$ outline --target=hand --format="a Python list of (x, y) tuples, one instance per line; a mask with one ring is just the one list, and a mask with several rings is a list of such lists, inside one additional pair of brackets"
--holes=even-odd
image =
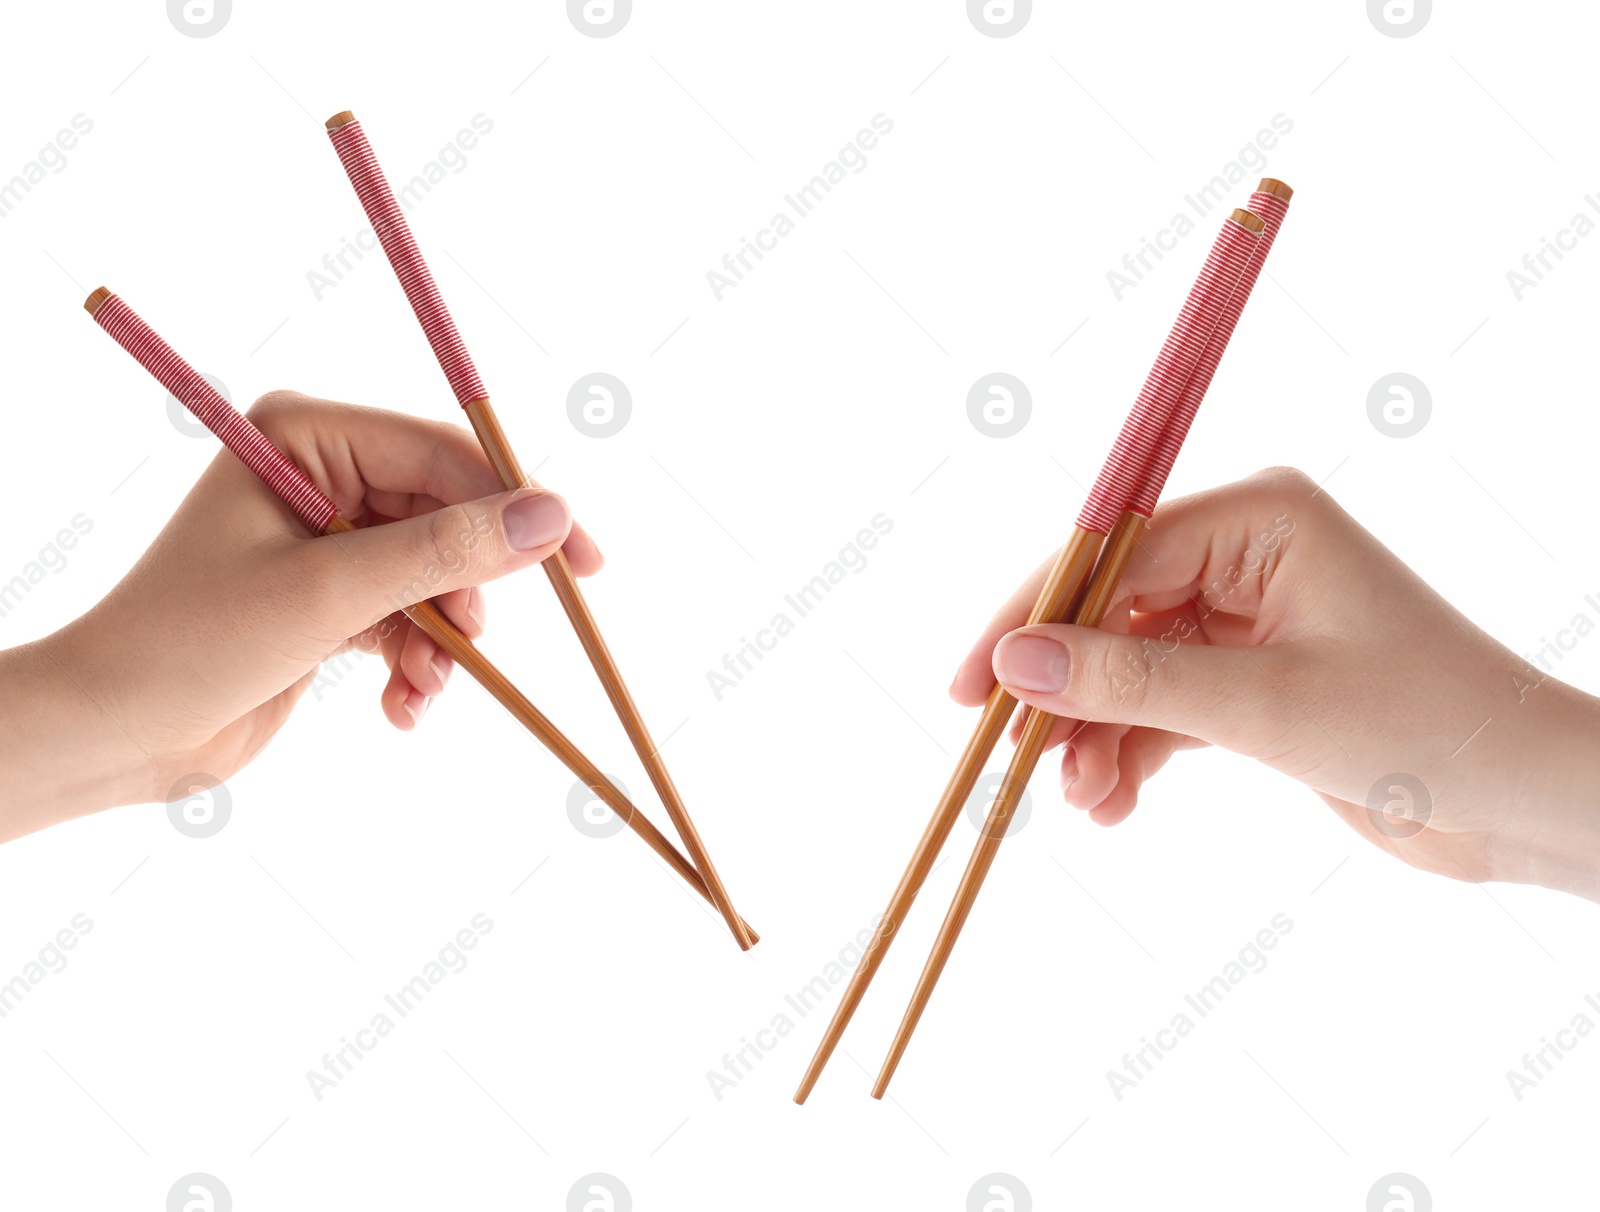
[(996, 679), (1023, 704), (1058, 715), (1050, 746), (1064, 746), (1061, 771), (1065, 798), (1103, 825), (1119, 824), (1135, 809), (1141, 785), (1178, 750), (1210, 743), (1252, 757), (1308, 785), (1364, 838), (1420, 869), (1464, 879), (1539, 883), (1600, 900), (1600, 745), (1600, 702), (1530, 666), (1468, 621), (1300, 472), (1279, 470), (1161, 506), (1131, 559), (1104, 631), (1065, 625), (1023, 627), (1050, 564), (1043, 565), (997, 615), (959, 668), (951, 695), (966, 705), (983, 703)]
[(255, 757), (279, 729), (326, 659), (353, 646), (381, 654), (392, 672), (380, 698), (384, 714), (397, 728), (414, 729), (449, 678), (452, 662), (398, 610), (428, 597), (471, 639), (484, 632), (483, 582), (535, 565), (561, 548), (579, 576), (599, 570), (602, 556), (559, 497), (540, 489), (505, 493), (471, 433), (461, 427), (275, 391), (259, 400), (248, 414), (258, 427), (318, 484), (361, 531), (315, 538), (231, 453), (221, 451), (145, 555), (107, 597), (86, 615), (40, 642), (0, 654), (0, 671), (11, 690), (0, 710), (0, 763), (9, 783), (0, 807), (0, 841), (97, 808), (182, 797), (174, 781), (199, 770), (225, 780)]

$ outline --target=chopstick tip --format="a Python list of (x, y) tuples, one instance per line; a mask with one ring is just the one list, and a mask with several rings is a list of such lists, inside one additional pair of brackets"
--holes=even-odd
[(110, 289), (100, 285), (85, 299), (84, 308), (92, 317), (99, 308), (111, 295)]
[(355, 120), (353, 112), (346, 110), (338, 113), (326, 120), (325, 127), (331, 132)]
[(1292, 198), (1294, 191), (1286, 182), (1273, 178), (1263, 178), (1259, 183), (1258, 192), (1268, 193), (1288, 203)]
[(825, 1060), (824, 1049), (831, 1053), (825, 1039), (823, 1045), (819, 1047), (818, 1053), (814, 1056), (793, 1096), (793, 1102), (797, 1105), (804, 1105), (817, 1084)]

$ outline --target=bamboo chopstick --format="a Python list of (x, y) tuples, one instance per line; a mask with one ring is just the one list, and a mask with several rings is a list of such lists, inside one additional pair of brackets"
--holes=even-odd
[[(485, 452), (507, 489), (531, 485), (518, 462), (470, 357), (364, 132), (351, 111), (343, 111), (326, 121), (329, 136), (385, 252), (461, 406), (465, 410)], [(756, 941), (738, 916), (610, 652), (563, 553), (558, 551), (543, 565), (566, 614), (652, 782), (717, 907), (743, 950)]]
[[(1080, 515), (1029, 616), (1029, 625), (1066, 621), (1079, 609), (1086, 579), (1107, 535), (1113, 532), (1121, 505), (1132, 497), (1149, 458), (1172, 413), (1174, 404), (1200, 363), (1215, 328), (1249, 261), (1249, 252), (1263, 227), (1260, 218), (1241, 208), (1226, 221), (1110, 452)], [(978, 724), (841, 999), (793, 1098), (803, 1104), (843, 1035), (984, 768), (1017, 703), (997, 684), (988, 697)]]
[[(1287, 211), (1292, 190), (1282, 182), (1266, 178), (1250, 201), (1250, 209), (1264, 224), (1245, 269), (1189, 381), (1174, 406), (1165, 429), (1151, 451), (1137, 489), (1113, 526), (1072, 621), (1079, 626), (1098, 627), (1111, 606), (1132, 552), (1142, 534)], [(1046, 747), (1056, 718), (1042, 711), (1032, 711), (1025, 721), (1019, 741), (930, 954), (875, 1083), (872, 1096), (881, 1098), (902, 1058), (1003, 841), (1015, 807)]]
[[(805, 1103), (866, 992), (987, 763), (1017, 703), (998, 683), (990, 692), (974, 732), (967, 743), (925, 829), (848, 984), (794, 1096), (795, 1103)], [(1080, 527), (1073, 531), (1056, 561), (1029, 616), (1029, 625), (1053, 622), (1069, 617), (1105, 535)]]
[[(227, 402), (120, 298), (101, 286), (89, 295), (83, 306), (93, 319), (192, 412), (316, 534), (346, 533), (357, 529), (325, 494), (248, 420)], [(472, 676), (701, 895), (711, 900), (705, 881), (677, 849), (565, 735), (527, 699), (430, 600), (405, 608), (405, 614)]]

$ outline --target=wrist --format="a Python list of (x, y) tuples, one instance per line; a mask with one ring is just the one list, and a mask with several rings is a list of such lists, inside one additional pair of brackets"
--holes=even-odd
[(1600, 903), (1600, 700), (1553, 679), (1529, 693), (1523, 707), (1532, 708), (1523, 731), (1526, 741), (1516, 756), (1520, 786), (1508, 806), (1509, 831), (1515, 839), (1493, 877), (1554, 888)]
[(0, 703), (0, 766), (6, 790), (0, 800), (0, 843), (72, 818), (117, 805), (144, 802), (154, 798), (154, 761), (110, 714), (115, 709), (90, 684), (90, 671), (74, 668), (66, 631), (0, 654), (0, 683), (7, 691)]

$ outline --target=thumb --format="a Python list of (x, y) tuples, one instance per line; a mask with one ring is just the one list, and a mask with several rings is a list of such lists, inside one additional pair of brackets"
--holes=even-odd
[(542, 489), (523, 489), (453, 505), (393, 522), (330, 535), (303, 546), (310, 565), (304, 573), (319, 588), (317, 617), (328, 621), (335, 635), (357, 635), (393, 612), (453, 590), (474, 586), (539, 563), (556, 553), (572, 528), (570, 508), (562, 497)]
[(1160, 641), (1075, 625), (1036, 625), (1013, 631), (1000, 639), (992, 656), (995, 676), (1008, 693), (1027, 705), (1067, 719), (1151, 727), (1193, 737), (1251, 756), (1260, 756), (1275, 735), (1281, 740), (1285, 721), (1281, 671), (1276, 675), (1267, 666), (1281, 664), (1280, 652), (1268, 647), (1246, 648)]

